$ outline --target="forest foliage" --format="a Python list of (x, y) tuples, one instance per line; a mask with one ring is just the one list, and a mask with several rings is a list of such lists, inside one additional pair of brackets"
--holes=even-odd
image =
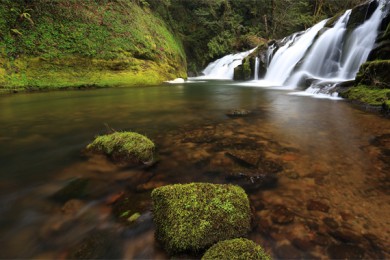
[(337, 14), (364, 2), (364, 0), (345, 0), (341, 1), (327, 0), (190, 0), (147, 0), (150, 7), (165, 19), (180, 36), (184, 44), (189, 62), (189, 70), (195, 71), (204, 67), (207, 63), (228, 53), (236, 51), (246, 50), (255, 46), (263, 39), (280, 39), (292, 33), (306, 29), (319, 21)]
[[(0, 0), (0, 51), (10, 57), (26, 54), (48, 58), (59, 57), (69, 54), (78, 54), (84, 57), (111, 59), (130, 55), (143, 59), (158, 61), (168, 53), (168, 56), (179, 52), (182, 60), (187, 58), (189, 71), (200, 71), (207, 63), (228, 53), (251, 48), (266, 40), (282, 38), (294, 32), (306, 29), (322, 19), (332, 16), (365, 1), (363, 0), (345, 0), (341, 1), (327, 0), (65, 0)], [(185, 54), (183, 53), (181, 44), (184, 44)]]

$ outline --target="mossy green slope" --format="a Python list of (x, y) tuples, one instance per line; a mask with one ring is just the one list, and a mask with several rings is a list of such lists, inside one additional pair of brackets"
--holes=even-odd
[(222, 259), (237, 260), (271, 260), (271, 257), (265, 252), (261, 246), (257, 244), (250, 240), (243, 238), (236, 238), (236, 239), (221, 241), (214, 245), (209, 249), (206, 252), (202, 258), (202, 260), (211, 260), (213, 259), (218, 260)]
[(107, 1), (80, 0), (60, 1), (21, 1), (1, 0), (0, 5), (0, 86), (4, 88), (24, 88), (28, 87), (47, 88), (55, 88), (92, 85), (97, 86), (105, 86), (151, 84), (156, 84), (168, 79), (186, 76), (185, 55), (181, 43), (161, 19), (156, 16), (146, 7), (129, 0)]
[(238, 237), (245, 236), (250, 229), (250, 212), (249, 201), (246, 194), (242, 188), (232, 185), (220, 185), (204, 183), (192, 183), (188, 184), (180, 184), (164, 186), (156, 189), (152, 191), (153, 209), (153, 215), (156, 226), (156, 237), (170, 254), (188, 251), (198, 252), (206, 248), (219, 241)]
[(144, 136), (140, 134), (132, 132), (116, 132), (111, 134), (99, 136), (95, 138), (93, 142), (87, 146), (87, 150), (95, 152), (102, 153), (108, 156), (117, 161), (145, 162), (153, 160), (153, 154), (155, 146), (151, 140)]

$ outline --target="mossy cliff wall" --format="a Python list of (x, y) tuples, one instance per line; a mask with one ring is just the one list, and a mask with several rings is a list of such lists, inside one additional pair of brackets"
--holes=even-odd
[(106, 86), (141, 85), (157, 84), (165, 80), (181, 77), (186, 77), (186, 58), (181, 42), (168, 28), (162, 19), (155, 16), (144, 1), (118, 0), (114, 1), (106, 0), (95, 1), (89, 0), (52, 1), (48, 0), (25, 1), (0, 0), (0, 90), (4, 91), (31, 88), (52, 88), (93, 86), (102, 87)]

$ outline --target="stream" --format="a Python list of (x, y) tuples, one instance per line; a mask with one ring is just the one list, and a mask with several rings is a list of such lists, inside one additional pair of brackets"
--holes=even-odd
[[(57, 259), (84, 257), (94, 258), (165, 259), (169, 257), (154, 239), (154, 229), (151, 214), (150, 192), (156, 187), (174, 183), (203, 182), (241, 184), (245, 186), (253, 209), (255, 227), (248, 237), (260, 244), (276, 259), (293, 258), (389, 258), (390, 224), (390, 121), (378, 115), (362, 111), (343, 100), (316, 99), (302, 96), (288, 95), (289, 90), (280, 90), (239, 86), (230, 81), (219, 80), (160, 86), (32, 93), (24, 93), (0, 97), (0, 215), (0, 258), (34, 258)], [(81, 150), (98, 135), (107, 133), (108, 129), (134, 131), (148, 136), (157, 145), (158, 163), (148, 168), (121, 168), (102, 157), (85, 158)], [(64, 197), (56, 195), (75, 180), (86, 180), (88, 184), (81, 194)], [(254, 185), (236, 177), (243, 173), (249, 176), (273, 174), (273, 180)], [(252, 112), (249, 116), (233, 118), (226, 115), (230, 109), (246, 109)], [(134, 223), (128, 223), (122, 216), (127, 209), (132, 213), (140, 213), (141, 217)], [(256, 171), (243, 165), (242, 161), (257, 167)], [(124, 204), (117, 198), (125, 198)], [(182, 258), (192, 258), (183, 254)]]

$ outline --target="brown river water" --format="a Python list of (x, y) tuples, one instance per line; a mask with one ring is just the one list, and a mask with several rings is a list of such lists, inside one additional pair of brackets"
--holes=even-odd
[[(0, 97), (0, 245), (0, 258), (26, 258), (55, 259), (76, 258), (165, 259), (170, 258), (154, 239), (154, 230), (151, 214), (150, 192), (155, 188), (166, 184), (196, 182), (231, 183), (243, 186), (249, 195), (254, 217), (252, 231), (248, 237), (260, 244), (276, 259), (327, 259), (390, 258), (390, 120), (358, 109), (347, 102), (288, 95), (287, 91), (258, 88), (233, 86), (230, 82), (217, 81), (148, 87), (20, 94)], [(135, 131), (146, 135), (154, 141), (157, 147), (157, 163), (151, 167), (135, 168), (120, 167), (101, 157), (85, 158), (80, 152), (96, 135), (106, 133), (108, 128)], [(248, 109), (252, 113), (246, 117), (231, 118), (226, 114), (230, 109)], [(134, 213), (140, 213), (141, 217), (134, 223), (128, 223), (127, 218)], [(191, 258), (200, 256), (182, 255), (178, 258)], [(75, 192), (68, 192), (73, 184)]]

